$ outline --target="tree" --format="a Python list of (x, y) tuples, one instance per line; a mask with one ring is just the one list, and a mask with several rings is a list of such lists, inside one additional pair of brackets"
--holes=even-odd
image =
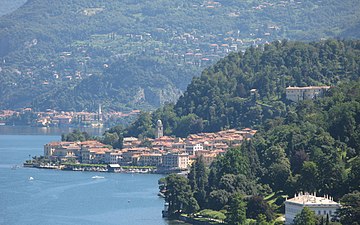
[(154, 131), (153, 124), (151, 118), (151, 114), (147, 112), (142, 112), (139, 116), (137, 120), (128, 127), (127, 131), (127, 135), (134, 136), (138, 136), (140, 135), (144, 137), (142, 138), (148, 137), (152, 138), (155, 136)]
[(311, 161), (306, 161), (305, 163), (304, 161), (303, 167), (301, 170), (301, 175), (299, 184), (302, 189), (303, 190), (311, 193), (317, 190), (318, 172), (319, 174), (318, 168), (316, 163)]
[(317, 219), (314, 211), (310, 210), (308, 207), (304, 207), (302, 211), (298, 214), (295, 217), (293, 223), (295, 225), (316, 225), (317, 223)]
[(247, 204), (247, 208), (246, 212), (247, 218), (257, 219), (259, 216), (260, 215), (264, 215), (267, 221), (271, 221), (273, 218), (273, 213), (269, 205), (264, 199), (263, 197), (259, 196), (252, 196), (249, 200)]
[(338, 210), (338, 213), (340, 217), (340, 222), (344, 225), (355, 225), (359, 224), (360, 218), (360, 193), (359, 191), (355, 191), (353, 192), (345, 195), (341, 200), (342, 207)]
[(165, 201), (169, 203), (169, 214), (174, 216), (182, 212), (191, 213), (196, 212), (199, 208), (196, 200), (193, 196), (193, 194), (187, 178), (177, 174), (172, 174), (166, 177), (166, 184)]
[(245, 224), (246, 218), (246, 204), (243, 200), (243, 199), (242, 195), (238, 194), (234, 194), (236, 195), (233, 195), (229, 203), (229, 206), (227, 211), (226, 216), (225, 222), (230, 225), (241, 225)]
[(202, 132), (204, 128), (203, 121), (200, 117), (194, 114), (188, 114), (188, 115), (180, 117), (178, 123), (177, 127), (175, 128), (174, 133), (178, 136), (182, 137), (186, 137), (187, 135), (197, 133)]
[[(124, 131), (125, 133), (124, 127), (122, 125), (118, 125), (116, 126), (111, 128), (107, 131), (105, 133), (105, 137), (107, 133), (114, 134), (113, 138), (115, 139), (112, 143), (113, 148), (122, 149), (123, 145)], [(116, 141), (116, 134), (118, 138), (117, 139)]]
[(209, 208), (216, 210), (220, 210), (228, 203), (229, 199), (230, 196), (231, 198), (231, 194), (228, 192), (222, 189), (218, 190), (216, 190), (212, 191), (209, 195), (208, 204)]
[(220, 177), (225, 174), (241, 174), (248, 175), (249, 173), (249, 164), (247, 156), (242, 152), (241, 148), (237, 147), (235, 148), (230, 149), (226, 152), (224, 157), (220, 158), (220, 163), (216, 166), (219, 166), (218, 170), (220, 174)]
[(74, 142), (79, 141), (85, 141), (90, 139), (90, 135), (86, 132), (81, 132), (81, 131), (77, 129), (75, 130), (74, 130), (70, 133), (66, 134), (62, 134), (61, 138), (63, 142), (64, 141)]
[(360, 186), (360, 159), (358, 155), (358, 158), (353, 161), (352, 164), (351, 170), (349, 174), (349, 185), (350, 191), (359, 190)]
[(119, 137), (117, 133), (112, 133), (106, 132), (104, 136), (103, 143), (109, 145), (114, 146), (117, 142), (118, 144), (119, 138)]
[(272, 188), (276, 191), (282, 190), (284, 187), (284, 185), (288, 179), (291, 174), (290, 168), (290, 164), (288, 159), (287, 158), (283, 158), (281, 161), (274, 163), (270, 166), (269, 171), (269, 175), (271, 182)]
[(260, 213), (256, 219), (256, 225), (268, 225), (271, 224), (267, 222), (267, 217), (265, 215), (261, 214)]
[(208, 184), (208, 171), (205, 164), (204, 160), (202, 156), (201, 156), (199, 157), (198, 157), (195, 163), (195, 171), (196, 171), (195, 175), (196, 183), (195, 181), (196, 188), (194, 188), (194, 196), (199, 204), (201, 208), (205, 207), (207, 201), (206, 188)]

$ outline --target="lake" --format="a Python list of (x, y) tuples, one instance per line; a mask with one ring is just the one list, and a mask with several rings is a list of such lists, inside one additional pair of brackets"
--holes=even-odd
[(0, 0), (0, 16), (7, 14), (8, 14), (14, 11), (20, 7), (28, 1), (26, 0)]
[[(104, 224), (148, 225), (175, 224), (179, 223), (164, 220), (160, 215), (165, 201), (157, 196), (158, 188), (157, 182), (161, 175), (153, 174), (125, 174), (84, 172), (64, 171), (28, 168), (21, 168), (11, 169), (15, 165), (20, 165), (29, 157), (43, 154), (43, 145), (48, 142), (60, 140), (60, 136), (49, 133), (45, 135), (34, 132), (38, 135), (22, 134), (16, 134), (6, 135), (1, 128), (0, 131), (0, 224), (54, 225), (77, 224), (97, 225)], [(102, 179), (92, 179), (95, 175), (105, 177)]]

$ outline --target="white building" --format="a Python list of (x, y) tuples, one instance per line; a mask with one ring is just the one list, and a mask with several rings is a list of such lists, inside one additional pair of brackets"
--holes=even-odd
[(108, 153), (110, 154), (110, 164), (117, 164), (121, 161), (122, 157), (122, 152), (118, 151), (114, 151), (116, 152), (112, 152)]
[(286, 200), (285, 203), (285, 224), (292, 224), (294, 219), (296, 215), (300, 213), (304, 207), (308, 207), (310, 210), (314, 211), (316, 215), (324, 216), (329, 215), (330, 220), (334, 216), (336, 209), (340, 208), (340, 204), (334, 201), (332, 197), (328, 196), (318, 197), (317, 198), (316, 193), (312, 194), (307, 193), (303, 194), (304, 193), (295, 194), (294, 198)]
[(189, 154), (190, 155), (195, 155), (197, 151), (202, 151), (203, 149), (203, 145), (200, 143), (198, 143), (194, 145), (192, 144), (186, 144), (185, 147), (185, 152)]
[(331, 88), (329, 87), (331, 86), (310, 86), (308, 87), (287, 87), (286, 90), (286, 97), (287, 99), (295, 102), (300, 102), (298, 101), (309, 99), (313, 99), (317, 97), (322, 97), (325, 91), (326, 91)]

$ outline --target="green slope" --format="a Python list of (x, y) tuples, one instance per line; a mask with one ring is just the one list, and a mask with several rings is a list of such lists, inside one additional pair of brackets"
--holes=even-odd
[[(134, 99), (128, 99), (126, 94), (119, 95), (123, 101), (112, 102), (115, 109), (140, 107), (147, 108), (157, 106), (159, 102), (174, 101), (185, 88), (193, 76), (197, 75), (201, 69), (223, 57), (231, 50), (241, 50), (252, 44), (259, 44), (278, 39), (316, 40), (331, 37), (359, 37), (355, 28), (359, 25), (359, 15), (356, 10), (360, 7), (360, 3), (354, 0), (338, 1), (304, 1), (300, 2), (288, 1), (223, 1), (213, 2), (176, 0), (172, 1), (159, 0), (149, 1), (125, 0), (121, 1), (107, 0), (98, 0), (90, 1), (82, 0), (70, 1), (30, 0), (13, 13), (0, 17), (0, 80), (0, 108), (21, 107), (29, 106), (41, 109), (52, 107), (65, 110), (91, 108), (101, 102), (109, 108), (112, 94), (106, 91), (98, 97), (93, 88), (88, 89), (86, 84), (95, 82), (92, 75), (108, 77), (112, 79), (100, 79), (97, 89), (107, 87), (106, 82), (115, 85), (122, 79), (125, 87), (115, 91), (132, 93), (148, 88), (150, 93), (143, 104), (134, 104)], [(128, 73), (111, 74), (106, 68), (117, 67), (118, 62), (129, 68), (133, 66), (141, 68), (138, 74), (150, 74), (141, 80), (147, 87), (127, 84), (127, 77), (135, 75)], [(156, 86), (151, 85), (152, 80), (165, 80), (164, 84)], [(160, 92), (171, 93), (169, 99), (163, 100)], [(149, 59), (149, 67), (144, 66), (143, 58)], [(77, 90), (74, 94), (69, 89)], [(212, 48), (210, 44), (219, 46)]]
[[(176, 104), (158, 110), (152, 114), (152, 125), (161, 118), (169, 135), (185, 136), (190, 133), (214, 131), (229, 128), (259, 127), (268, 119), (284, 116), (288, 112), (290, 103), (285, 97), (285, 89), (289, 86), (309, 86), (324, 85), (337, 86), (341, 84), (358, 80), (360, 76), (360, 46), (359, 41), (345, 41), (330, 40), (319, 42), (309, 43), (278, 41), (268, 45), (247, 49), (245, 53), (233, 53), (209, 68), (205, 69), (200, 77), (194, 78)], [(134, 126), (130, 128), (131, 133), (148, 133), (148, 131), (142, 131)], [(256, 89), (256, 94), (251, 96), (250, 89)], [(150, 127), (144, 125), (140, 127)]]

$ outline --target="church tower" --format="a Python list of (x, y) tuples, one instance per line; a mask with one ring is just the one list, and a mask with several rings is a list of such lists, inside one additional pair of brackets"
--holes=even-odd
[(99, 104), (98, 113), (98, 121), (102, 121), (102, 108), (101, 104)]
[(163, 125), (161, 120), (158, 120), (157, 123), (157, 131), (156, 138), (159, 138), (163, 136)]

